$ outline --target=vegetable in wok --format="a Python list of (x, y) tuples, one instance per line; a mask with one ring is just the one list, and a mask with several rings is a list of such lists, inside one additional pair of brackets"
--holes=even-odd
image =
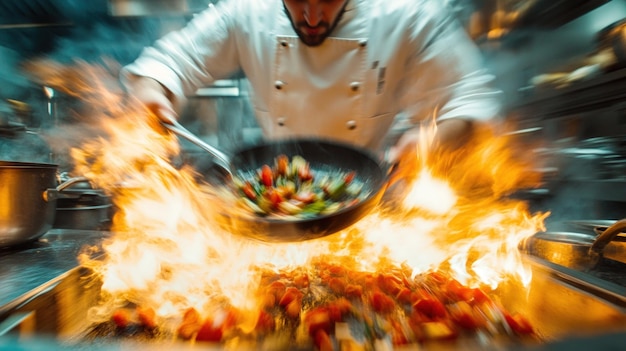
[(364, 184), (355, 178), (356, 172), (352, 170), (312, 170), (308, 161), (300, 155), (289, 157), (283, 154), (276, 157), (273, 165), (265, 164), (260, 168), (246, 174), (240, 174), (233, 178), (239, 194), (239, 199), (247, 209), (258, 215), (270, 218), (291, 218), (298, 219), (330, 214), (342, 209), (353, 205), (364, 199), (367, 195), (363, 190)]

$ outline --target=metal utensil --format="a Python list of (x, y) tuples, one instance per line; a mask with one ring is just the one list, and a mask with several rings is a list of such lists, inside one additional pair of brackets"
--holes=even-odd
[(169, 122), (162, 121), (163, 126), (177, 135), (184, 138), (199, 147), (211, 154), (215, 159), (215, 164), (219, 166), (231, 176), (234, 174), (231, 164), (230, 158), (224, 153), (218, 149), (208, 144), (185, 128), (175, 120), (171, 119)]

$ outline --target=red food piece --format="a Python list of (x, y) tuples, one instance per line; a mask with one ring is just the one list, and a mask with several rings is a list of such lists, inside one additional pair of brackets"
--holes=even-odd
[(315, 345), (316, 345), (319, 351), (333, 351), (334, 347), (331, 340), (329, 335), (326, 331), (322, 330), (318, 330), (315, 335), (314, 340)]
[(261, 307), (269, 309), (273, 308), (276, 304), (277, 299), (274, 293), (272, 292), (265, 292), (267, 293), (263, 294), (260, 300), (261, 302)]
[(379, 274), (377, 277), (377, 283), (380, 288), (385, 292), (393, 296), (397, 295), (404, 286), (402, 279), (399, 278), (391, 274)]
[(513, 331), (519, 334), (532, 334), (534, 331), (532, 326), (530, 322), (523, 316), (519, 314), (512, 315), (508, 313), (504, 312), (504, 316), (506, 321)]
[(376, 312), (383, 313), (388, 313), (394, 310), (395, 306), (395, 303), (393, 299), (384, 293), (380, 291), (375, 291), (370, 298), (370, 303), (372, 307)]
[(405, 345), (409, 343), (409, 339), (405, 332), (404, 331), (400, 322), (393, 320), (395, 321), (391, 321), (391, 324), (392, 328), (390, 332), (391, 334), (391, 338), (392, 344), (397, 346), (400, 345)]
[(273, 316), (267, 312), (263, 310), (261, 310), (256, 323), (255, 330), (263, 333), (273, 331), (275, 328), (275, 321)]
[(455, 324), (463, 328), (472, 330), (480, 327), (484, 325), (484, 320), (480, 318), (474, 312), (472, 308), (467, 302), (461, 301), (449, 307), (450, 317)]
[(273, 208), (277, 208), (280, 203), (284, 201), (284, 199), (276, 189), (272, 188), (268, 188), (265, 193), (265, 195), (268, 199), (272, 205)]
[(346, 276), (347, 272), (347, 269), (344, 267), (340, 265), (329, 265), (327, 268), (328, 272), (333, 276), (339, 277), (343, 277)]
[(344, 183), (346, 184), (350, 184), (353, 180), (356, 174), (356, 172), (354, 171), (350, 171), (344, 178)]
[(197, 310), (193, 308), (188, 308), (185, 312), (181, 323), (177, 330), (177, 334), (184, 339), (189, 339), (199, 330), (202, 325), (202, 322), (200, 314)]
[(154, 310), (154, 309), (147, 307), (137, 307), (136, 312), (137, 312), (137, 316), (141, 324), (146, 327), (150, 328), (154, 328), (157, 326), (156, 319), (156, 314)]
[(269, 187), (273, 185), (273, 172), (270, 166), (266, 164), (262, 166), (260, 176), (262, 184), (266, 186), (267, 187)]
[(296, 287), (300, 289), (301, 288), (308, 288), (310, 283), (308, 274), (304, 273), (300, 273), (302, 274), (296, 274), (293, 279), (293, 282)]
[(432, 283), (437, 286), (441, 286), (443, 284), (447, 281), (447, 276), (440, 272), (433, 272), (435, 271), (427, 273), (426, 274), (425, 276), (427, 281)]
[(404, 288), (398, 292), (396, 296), (396, 300), (400, 303), (405, 304), (413, 304), (414, 302), (414, 295), (415, 295), (411, 290), (407, 288)]
[(345, 289), (345, 283), (343, 279), (335, 277), (334, 277), (330, 279), (329, 278), (328, 284), (329, 288), (335, 293), (340, 295), (344, 293)]
[(330, 334), (332, 324), (329, 312), (327, 308), (323, 307), (318, 307), (308, 311), (304, 317), (304, 324), (310, 336), (315, 336), (318, 330), (323, 330)]
[(196, 339), (198, 341), (218, 342), (221, 341), (223, 334), (222, 325), (218, 325), (213, 318), (207, 317), (202, 324), (197, 334)]
[(275, 295), (277, 302), (282, 297), (286, 290), (286, 284), (281, 281), (277, 280), (273, 282), (267, 287), (267, 291)]
[(334, 322), (338, 322), (342, 321), (344, 315), (352, 309), (352, 303), (343, 297), (328, 303), (327, 307), (331, 321)]
[(279, 301), (279, 305), (283, 307), (285, 307), (295, 300), (300, 299), (303, 297), (303, 293), (301, 291), (294, 287), (288, 287), (285, 291), (285, 292)]
[(283, 175), (283, 176), (287, 175), (289, 166), (289, 160), (287, 156), (283, 154), (277, 156), (275, 160), (276, 173), (279, 175)]
[(363, 289), (361, 286), (352, 284), (348, 284), (345, 288), (344, 293), (345, 296), (349, 298), (360, 298), (363, 294)]
[(222, 323), (222, 330), (225, 332), (232, 330), (237, 324), (241, 312), (237, 309), (231, 306), (227, 308), (225, 317)]
[(482, 304), (487, 302), (491, 303), (492, 301), (491, 300), (484, 291), (478, 288), (474, 288), (476, 289), (473, 289), (473, 302), (476, 304)]
[(286, 304), (285, 311), (285, 315), (290, 318), (295, 319), (299, 318), (302, 307), (302, 301), (301, 297), (297, 297), (299, 298), (296, 298), (287, 305)]
[(473, 299), (474, 295), (474, 290), (468, 287), (463, 285), (455, 279), (450, 279), (445, 286), (448, 296), (452, 301), (462, 301), (469, 302)]
[(256, 198), (256, 194), (251, 183), (249, 182), (245, 182), (242, 186), (241, 190), (245, 195), (245, 196), (251, 200), (255, 200)]
[(413, 307), (416, 311), (421, 313), (431, 319), (445, 318), (446, 314), (446, 310), (442, 302), (436, 299), (432, 298), (423, 298), (416, 302)]
[(124, 308), (120, 308), (113, 312), (112, 317), (111, 317), (116, 326), (120, 328), (126, 328), (132, 321), (132, 314), (129, 310)]

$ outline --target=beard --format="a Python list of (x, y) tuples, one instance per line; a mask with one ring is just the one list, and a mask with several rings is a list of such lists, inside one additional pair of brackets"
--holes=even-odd
[(340, 21), (344, 14), (348, 1), (346, 1), (333, 23), (322, 21), (316, 26), (312, 27), (307, 24), (306, 21), (294, 22), (290, 14), (284, 6), (284, 10), (295, 32), (303, 43), (308, 46), (313, 47), (321, 45), (332, 32)]

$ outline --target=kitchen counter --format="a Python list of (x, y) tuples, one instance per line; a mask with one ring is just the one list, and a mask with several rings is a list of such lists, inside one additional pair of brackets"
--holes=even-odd
[(52, 229), (37, 241), (25, 246), (0, 250), (0, 300), (0, 320), (8, 312), (28, 301), (31, 294), (35, 289), (39, 290), (48, 288), (59, 278), (72, 269), (78, 266), (77, 258), (83, 247), (97, 245), (110, 234), (108, 232), (58, 229)]

